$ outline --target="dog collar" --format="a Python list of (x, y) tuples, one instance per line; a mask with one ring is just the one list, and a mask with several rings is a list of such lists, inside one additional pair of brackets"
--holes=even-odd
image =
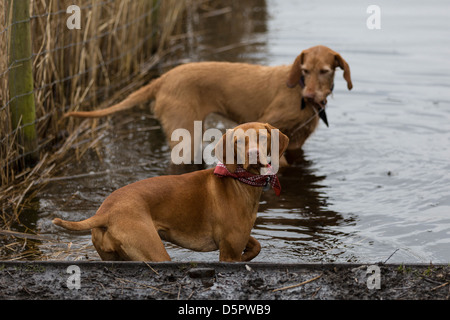
[(235, 172), (231, 173), (223, 163), (219, 162), (216, 167), (214, 171), (215, 175), (221, 178), (226, 177), (231, 177), (243, 183), (256, 187), (272, 187), (274, 190), (276, 195), (280, 197), (281, 191), (281, 186), (277, 175), (273, 173), (272, 167), (268, 164), (269, 175), (259, 175), (251, 173), (243, 169), (242, 166), (238, 166)]

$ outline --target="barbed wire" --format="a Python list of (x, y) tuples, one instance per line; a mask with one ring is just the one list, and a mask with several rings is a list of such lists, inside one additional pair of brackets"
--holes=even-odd
[[(92, 71), (108, 65), (118, 60), (131, 53), (135, 52), (147, 41), (155, 35), (156, 31), (155, 29), (154, 31), (142, 39), (138, 44), (128, 51), (124, 52), (118, 56), (115, 57), (105, 62), (96, 65), (83, 71), (61, 79), (59, 79), (44, 85), (29, 92), (18, 95), (12, 98), (1, 108), (0, 107), (0, 112), (7, 108), (11, 102), (17, 99), (28, 95), (33, 94), (37, 91), (46, 89), (46, 88), (71, 80), (75, 78), (91, 72)], [(2, 143), (9, 137), (15, 134), (18, 130), (34, 125), (39, 122), (49, 117), (49, 114), (59, 110), (55, 109), (42, 117), (34, 121), (23, 125), (13, 130), (5, 137), (0, 141)], [(65, 106), (65, 110), (67, 110), (73, 105)]]
[[(28, 92), (8, 98), (6, 102), (0, 108), (0, 113), (4, 112), (8, 112), (8, 108), (12, 102), (18, 99), (52, 87), (90, 73), (98, 69), (106, 67), (114, 62), (119, 60), (130, 54), (135, 54), (138, 50), (144, 46), (146, 42), (153, 38), (163, 25), (160, 25), (159, 28), (155, 28), (135, 45), (126, 51), (120, 53), (120, 54), (87, 69), (60, 79), (55, 80), (35, 88)], [(140, 22), (155, 12), (160, 7), (162, 0), (159, 0), (150, 10), (140, 15), (131, 21), (117, 26), (109, 31), (103, 32), (85, 40), (71, 43), (66, 45), (53, 48), (34, 53), (29, 57), (11, 61), (6, 69), (0, 72), (0, 79), (4, 78), (11, 70), (21, 63), (34, 60), (41, 56), (79, 46), (84, 46), (93, 41), (98, 40), (126, 29)], [(68, 110), (76, 104), (72, 103), (60, 108), (54, 108), (32, 122), (20, 125), (1, 138), (0, 143), (4, 144), (10, 139), (16, 136), (17, 132), (29, 126), (40, 124), (62, 110)], [(46, 18), (67, 13), (65, 9), (53, 12), (31, 15), (30, 18), (13, 22), (0, 31), (0, 37), (15, 25), (23, 23), (28, 23), (35, 19)], [(111, 87), (119, 87), (137, 75), (138, 72), (128, 76), (112, 86), (110, 85), (98, 88), (93, 92), (85, 97), (84, 100), (93, 98), (104, 92), (111, 90)], [(23, 154), (2, 164), (3, 168), (27, 156), (43, 149), (49, 143), (44, 141), (44, 143), (39, 143), (36, 149)], [(91, 9), (95, 7), (109, 4), (115, 2), (115, 0), (106, 0), (101, 2), (80, 7), (81, 10), (86, 9)]]
[[(53, 12), (49, 12), (42, 14), (32, 15), (27, 19), (12, 22), (11, 24), (4, 28), (4, 30), (0, 31), (0, 36), (4, 33), (8, 31), (12, 26), (23, 23), (30, 22), (34, 19), (47, 17), (61, 14), (65, 14), (67, 13), (67, 9), (57, 11)], [(114, 2), (117, 0), (105, 0), (107, 1), (98, 2), (94, 4), (90, 4), (85, 6), (80, 7), (80, 10), (87, 9), (91, 9), (95, 7)], [(159, 3), (156, 5), (159, 6)]]

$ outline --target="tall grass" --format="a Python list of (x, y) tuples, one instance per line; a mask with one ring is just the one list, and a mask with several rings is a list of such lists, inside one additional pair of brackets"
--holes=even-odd
[[(147, 71), (157, 64), (162, 55), (166, 51), (168, 42), (174, 34), (182, 30), (182, 19), (187, 1), (173, 0), (32, 0), (31, 5), (31, 24), (33, 48), (33, 57), (34, 92), (36, 108), (36, 127), (38, 131), (40, 162), (30, 169), (23, 166), (21, 155), (21, 148), (17, 143), (16, 137), (19, 132), (16, 128), (12, 128), (8, 105), (10, 99), (8, 91), (8, 37), (11, 29), (6, 14), (6, 1), (0, 1), (0, 195), (0, 225), (7, 228), (13, 220), (17, 220), (22, 209), (32, 197), (61, 166), (72, 157), (81, 157), (86, 150), (98, 142), (98, 132), (105, 129), (106, 124), (100, 125), (95, 121), (75, 121), (61, 117), (66, 111), (82, 109), (87, 110), (108, 104), (149, 79), (148, 73), (143, 71), (142, 66)], [(64, 11), (73, 3), (81, 8), (81, 30), (69, 30), (66, 26), (66, 20), (70, 15)]]

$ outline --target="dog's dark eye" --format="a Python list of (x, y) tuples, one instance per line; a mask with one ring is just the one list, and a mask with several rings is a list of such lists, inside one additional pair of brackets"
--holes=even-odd
[(320, 74), (326, 74), (330, 71), (326, 69), (322, 69), (321, 71), (320, 69)]
[(309, 74), (309, 70), (306, 69), (302, 69), (303, 76), (304, 75), (305, 75)]

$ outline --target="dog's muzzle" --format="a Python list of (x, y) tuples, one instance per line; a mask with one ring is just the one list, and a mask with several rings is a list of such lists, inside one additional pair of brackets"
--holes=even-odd
[[(326, 99), (318, 103), (313, 102), (314, 106), (318, 113), (319, 118), (324, 122), (327, 127), (329, 127), (329, 125), (325, 109), (326, 107), (327, 101)], [(305, 88), (305, 81), (303, 75), (300, 79), (299, 84), (301, 88)], [(301, 105), (301, 110), (304, 110), (306, 107), (306, 99), (302, 98)], [(334, 83), (333, 83), (330, 89), (332, 93), (334, 89)]]

